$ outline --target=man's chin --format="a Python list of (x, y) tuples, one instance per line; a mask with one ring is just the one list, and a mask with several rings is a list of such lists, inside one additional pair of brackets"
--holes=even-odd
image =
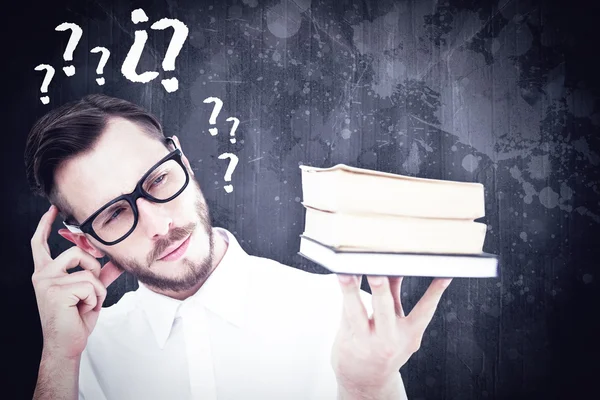
[(198, 224), (189, 237), (189, 243), (185, 252), (179, 259), (170, 261), (166, 260), (155, 260), (152, 264), (143, 266), (138, 263), (132, 261), (120, 262), (110, 256), (111, 260), (146, 286), (159, 291), (182, 292), (193, 288), (205, 280), (211, 272), (212, 268), (214, 240), (212, 228), (203, 224)]
[[(157, 260), (148, 269), (132, 271), (132, 274), (141, 282), (147, 286), (162, 290), (167, 290), (177, 292), (188, 290), (200, 284), (208, 277), (211, 271), (213, 259), (209, 245), (208, 253), (192, 258), (192, 254), (188, 254), (178, 260), (172, 261), (167, 261)], [(192, 247), (192, 243), (190, 243), (190, 248)]]
[(177, 292), (187, 290), (198, 284), (204, 274), (201, 266), (192, 262), (185, 258), (171, 262), (155, 262), (152, 266), (152, 270), (140, 271), (132, 271), (132, 275), (145, 285), (155, 289), (173, 291)]

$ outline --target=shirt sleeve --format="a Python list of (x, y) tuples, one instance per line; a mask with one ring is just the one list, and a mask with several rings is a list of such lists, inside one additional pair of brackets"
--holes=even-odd
[(78, 391), (78, 399), (83, 400), (87, 399), (94, 400), (107, 400), (107, 399), (94, 373), (94, 371), (87, 349), (85, 349), (82, 354), (80, 363)]

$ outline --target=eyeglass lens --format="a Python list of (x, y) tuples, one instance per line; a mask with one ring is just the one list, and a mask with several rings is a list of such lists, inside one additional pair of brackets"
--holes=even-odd
[[(115, 241), (126, 235), (133, 226), (135, 222), (135, 217), (131, 205), (124, 199), (109, 206), (100, 213), (92, 222), (92, 226), (97, 235), (103, 240), (109, 242)], [(185, 173), (181, 165), (176, 161), (172, 159), (163, 163), (152, 171), (145, 180), (142, 187), (145, 192), (155, 199), (160, 200), (165, 200), (175, 195), (185, 185), (186, 177)]]

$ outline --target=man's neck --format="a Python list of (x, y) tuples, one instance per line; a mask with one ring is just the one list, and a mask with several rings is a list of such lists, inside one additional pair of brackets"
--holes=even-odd
[(191, 288), (187, 290), (179, 292), (169, 291), (161, 291), (151, 288), (149, 289), (156, 292), (175, 299), (183, 300), (194, 295), (202, 286), (221, 262), (228, 248), (228, 244), (222, 234), (214, 230), (213, 231), (213, 251), (212, 264), (209, 271), (204, 279), (201, 280)]

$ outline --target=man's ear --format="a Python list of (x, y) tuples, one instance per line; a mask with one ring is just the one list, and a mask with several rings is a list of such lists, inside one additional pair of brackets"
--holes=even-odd
[(105, 254), (101, 251), (95, 248), (89, 241), (84, 234), (78, 233), (73, 233), (67, 229), (59, 229), (58, 232), (62, 237), (68, 240), (74, 244), (78, 247), (90, 254), (96, 258), (102, 258)]
[(172, 136), (172, 137), (175, 142), (177, 146), (182, 152), (182, 159), (189, 172), (193, 175), (194, 175), (194, 172), (190, 165), (189, 161), (183, 152), (183, 150), (179, 141), (177, 137), (176, 136)]

